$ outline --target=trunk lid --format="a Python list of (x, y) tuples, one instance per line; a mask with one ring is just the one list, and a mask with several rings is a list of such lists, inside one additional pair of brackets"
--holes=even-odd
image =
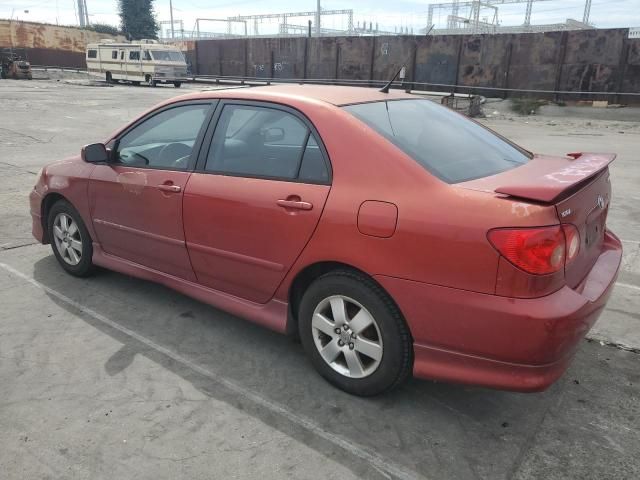
[(555, 208), (559, 222), (574, 225), (580, 234), (580, 249), (576, 257), (565, 269), (565, 278), (567, 285), (573, 288), (579, 284), (592, 267), (601, 253), (611, 193), (608, 165), (615, 159), (615, 154), (575, 153), (567, 157), (535, 156), (527, 164), (499, 174), (459, 184), (461, 187), (501, 194), (510, 197), (539, 204), (548, 204)]

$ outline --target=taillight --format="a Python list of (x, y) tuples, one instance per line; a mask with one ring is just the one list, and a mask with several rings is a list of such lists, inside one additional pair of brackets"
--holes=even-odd
[(488, 231), (488, 238), (493, 245), (506, 259), (519, 268), (529, 273), (541, 275), (557, 272), (577, 256), (579, 249), (579, 235), (576, 228), (571, 225), (530, 228), (507, 228)]
[(565, 265), (569, 264), (572, 261), (576, 258), (579, 252), (580, 248), (580, 238), (579, 233), (576, 227), (570, 224), (563, 224), (562, 226), (563, 232), (565, 236), (566, 246), (566, 254)]

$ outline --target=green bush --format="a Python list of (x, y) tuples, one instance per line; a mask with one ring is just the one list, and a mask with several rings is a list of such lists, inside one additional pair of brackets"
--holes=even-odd
[(87, 30), (96, 31), (94, 32), (115, 35), (123, 35), (123, 32), (118, 29), (118, 28), (108, 24), (95, 23), (86, 27)]
[(537, 114), (540, 107), (547, 104), (547, 101), (530, 98), (513, 98), (511, 100), (510, 107), (513, 112), (522, 115), (533, 115)]

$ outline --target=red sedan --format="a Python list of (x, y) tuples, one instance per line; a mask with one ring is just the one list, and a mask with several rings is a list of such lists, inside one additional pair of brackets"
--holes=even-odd
[(428, 100), (396, 91), (387, 93), (363, 88), (295, 85), (205, 92), (174, 98), (150, 110), (100, 144), (86, 145), (79, 156), (45, 166), (30, 196), (34, 237), (49, 244), (61, 266), (72, 275), (85, 276), (99, 266), (156, 282), (277, 331), (299, 335), (313, 366), (332, 384), (357, 395), (376, 395), (399, 384), (411, 373), (419, 377), (521, 391), (540, 391), (559, 378), (567, 367), (578, 344), (601, 313), (613, 287), (621, 259), (621, 242), (605, 227), (611, 192), (608, 167), (615, 155), (578, 153), (559, 158), (532, 154), (478, 124)]

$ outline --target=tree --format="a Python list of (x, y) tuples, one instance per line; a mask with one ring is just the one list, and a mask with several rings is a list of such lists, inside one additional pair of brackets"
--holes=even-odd
[(145, 38), (157, 39), (159, 27), (156, 21), (153, 9), (153, 0), (118, 0), (121, 20), (121, 27), (126, 36), (131, 40), (135, 40)]

